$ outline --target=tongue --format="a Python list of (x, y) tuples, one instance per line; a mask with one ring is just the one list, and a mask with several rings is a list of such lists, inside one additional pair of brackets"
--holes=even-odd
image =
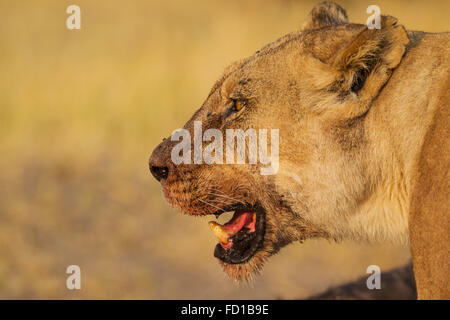
[(222, 246), (227, 249), (232, 246), (232, 241), (228, 239), (244, 228), (247, 228), (249, 233), (255, 232), (256, 214), (252, 212), (247, 211), (243, 211), (238, 213), (236, 212), (231, 220), (225, 224), (223, 226), (213, 221), (209, 222), (209, 226), (213, 232), (219, 240)]

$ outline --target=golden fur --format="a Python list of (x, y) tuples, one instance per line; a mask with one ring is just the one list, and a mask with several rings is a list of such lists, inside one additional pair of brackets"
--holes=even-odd
[[(167, 139), (154, 150), (149, 165), (167, 167), (170, 173), (162, 182), (163, 192), (167, 201), (182, 212), (193, 215), (213, 213), (217, 209), (206, 204), (218, 199), (212, 193), (252, 203), (258, 200), (267, 212), (267, 224), (263, 247), (246, 264), (234, 265), (221, 262), (225, 271), (236, 280), (248, 279), (261, 268), (266, 259), (288, 243), (318, 237), (337, 240), (348, 239), (373, 242), (384, 241), (411, 244), (419, 298), (449, 298), (449, 188), (448, 184), (449, 144), (448, 104), (449, 100), (449, 35), (406, 31), (393, 17), (383, 16), (381, 29), (370, 30), (364, 25), (347, 23), (346, 11), (333, 3), (322, 3), (315, 7), (300, 31), (289, 34), (258, 51), (251, 57), (231, 65), (214, 87), (203, 105), (186, 124), (184, 128), (193, 131), (193, 120), (201, 120), (204, 128), (217, 128), (223, 131), (228, 128), (280, 128), (280, 168), (275, 176), (261, 176), (257, 165), (174, 165), (170, 161), (170, 151), (174, 143)], [(246, 106), (242, 111), (224, 116), (233, 97), (245, 100)]]

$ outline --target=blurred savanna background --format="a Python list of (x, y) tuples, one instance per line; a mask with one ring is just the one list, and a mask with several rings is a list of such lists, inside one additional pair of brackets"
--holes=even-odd
[[(274, 0), (268, 1), (207, 0), (135, 1), (78, 0), (64, 1), (0, 0), (0, 299), (90, 298), (135, 298), (139, 299), (304, 298), (336, 285), (359, 278), (370, 264), (380, 265), (382, 272), (404, 264), (410, 259), (408, 248), (386, 245), (362, 245), (348, 242), (339, 244), (317, 241), (290, 245), (267, 263), (262, 274), (250, 285), (237, 285), (223, 274), (213, 255), (215, 240), (207, 225), (208, 218), (191, 218), (174, 211), (164, 203), (159, 185), (148, 171), (147, 160), (154, 147), (175, 129), (180, 127), (202, 103), (214, 82), (230, 62), (250, 55), (267, 43), (298, 28), (317, 1)], [(350, 21), (364, 23), (368, 16), (366, 9), (371, 3), (380, 6), (381, 12), (395, 16), (409, 29), (437, 32), (450, 30), (450, 1), (358, 1), (337, 1), (348, 11)], [(82, 290), (67, 290), (66, 285), (66, 267), (73, 264), (81, 266)], [(76, 3), (81, 9), (81, 30), (68, 30), (66, 7)]]

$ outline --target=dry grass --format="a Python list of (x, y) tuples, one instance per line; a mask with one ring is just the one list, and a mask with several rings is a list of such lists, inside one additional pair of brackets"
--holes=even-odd
[[(212, 255), (214, 240), (204, 220), (182, 216), (168, 208), (163, 202), (158, 185), (147, 171), (147, 159), (154, 146), (174, 129), (180, 127), (202, 102), (214, 81), (229, 62), (250, 55), (266, 43), (298, 27), (316, 1), (123, 1), (75, 1), (82, 9), (82, 30), (70, 31), (65, 28), (66, 7), (74, 1), (0, 1), (1, 20), (0, 37), (0, 159), (0, 298), (285, 298), (304, 297), (363, 274), (368, 264), (378, 264), (385, 270), (404, 263), (410, 257), (407, 249), (382, 246), (360, 246), (349, 242), (339, 245), (320, 242), (292, 245), (268, 263), (263, 274), (252, 286), (238, 287), (224, 276)], [(430, 31), (450, 30), (449, 1), (376, 1), (383, 11), (395, 16), (409, 28)], [(82, 271), (82, 290), (74, 292), (65, 288), (65, 268), (71, 264), (78, 264)], [(339, 1), (347, 8), (351, 21), (365, 22), (368, 3), (361, 1)]]

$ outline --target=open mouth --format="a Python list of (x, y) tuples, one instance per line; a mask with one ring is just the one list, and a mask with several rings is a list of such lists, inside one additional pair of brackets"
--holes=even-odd
[(224, 212), (230, 211), (234, 211), (234, 214), (230, 221), (222, 225), (219, 224), (214, 221), (209, 222), (209, 226), (219, 241), (214, 250), (214, 256), (226, 263), (233, 264), (241, 264), (246, 262), (251, 259), (256, 252), (262, 247), (265, 233), (265, 210), (257, 203), (254, 205), (245, 205), (237, 204), (229, 206), (219, 212), (213, 213), (217, 216)]

